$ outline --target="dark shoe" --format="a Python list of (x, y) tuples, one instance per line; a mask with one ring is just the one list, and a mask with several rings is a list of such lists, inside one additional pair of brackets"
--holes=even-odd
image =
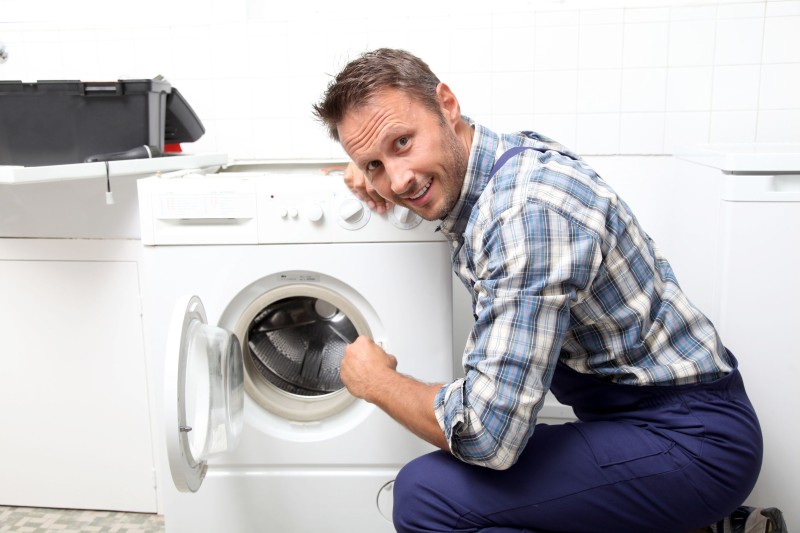
[(782, 514), (780, 510), (776, 508), (759, 508), (742, 506), (737, 509), (729, 516), (710, 526), (712, 533), (789, 533)]

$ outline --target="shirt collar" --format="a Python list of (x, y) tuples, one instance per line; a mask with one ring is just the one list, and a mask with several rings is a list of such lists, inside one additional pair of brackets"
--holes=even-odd
[(489, 180), (489, 175), (496, 158), (496, 153), (499, 143), (499, 136), (481, 125), (475, 123), (467, 117), (462, 117), (475, 129), (467, 168), (459, 198), (454, 207), (442, 220), (440, 228), (443, 234), (451, 240), (460, 238), (463, 234), (475, 205), (481, 195)]

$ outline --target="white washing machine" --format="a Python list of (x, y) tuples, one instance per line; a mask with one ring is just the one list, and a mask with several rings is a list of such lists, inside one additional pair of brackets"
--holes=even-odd
[(161, 460), (159, 492), (168, 533), (310, 533), (374, 533), (394, 531), (391, 523), (392, 481), (403, 464), (432, 449), (374, 406), (350, 396), (339, 380), (338, 367), (345, 345), (360, 335), (370, 336), (398, 358), (398, 370), (432, 383), (452, 380), (452, 291), (449, 247), (432, 224), (401, 208), (383, 216), (373, 213), (347, 191), (339, 175), (325, 176), (318, 168), (286, 166), (263, 171), (138, 180), (144, 267), (143, 283), (146, 347), (155, 386), (155, 409), (160, 426), (156, 444)]

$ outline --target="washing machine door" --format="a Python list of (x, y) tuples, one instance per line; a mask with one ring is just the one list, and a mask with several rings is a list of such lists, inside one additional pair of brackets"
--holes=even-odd
[(167, 346), (165, 376), (165, 424), (169, 465), (175, 486), (182, 492), (198, 491), (206, 474), (208, 457), (232, 449), (237, 445), (243, 425), (244, 393), (244, 377), (241, 345), (236, 336), (224, 329), (208, 325), (205, 310), (199, 296), (185, 296), (176, 303), (170, 326)]

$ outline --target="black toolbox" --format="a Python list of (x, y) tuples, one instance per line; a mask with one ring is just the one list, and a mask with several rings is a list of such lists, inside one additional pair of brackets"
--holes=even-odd
[(36, 166), (81, 163), (91, 156), (119, 152), (146, 145), (162, 153), (166, 144), (196, 141), (205, 131), (200, 121), (178, 91), (166, 79), (120, 80), (108, 82), (58, 81), (40, 81), (33, 83), (14, 81), (0, 81), (0, 165)]

